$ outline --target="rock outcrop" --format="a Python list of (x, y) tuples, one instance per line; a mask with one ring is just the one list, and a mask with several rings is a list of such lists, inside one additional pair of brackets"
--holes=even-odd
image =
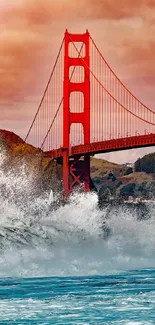
[(12, 132), (4, 130), (0, 130), (0, 139), (1, 161), (1, 169), (5, 174), (10, 173), (17, 175), (21, 172), (31, 176), (31, 181), (35, 190), (35, 194), (37, 195), (41, 192), (53, 189), (53, 191), (58, 191), (61, 187), (60, 171), (57, 165), (56, 161), (53, 161), (49, 158), (45, 158), (42, 150), (31, 145), (26, 143), (19, 136)]

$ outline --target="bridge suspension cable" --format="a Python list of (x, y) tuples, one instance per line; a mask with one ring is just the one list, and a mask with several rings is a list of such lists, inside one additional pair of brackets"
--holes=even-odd
[(109, 69), (110, 71), (119, 82), (130, 95), (138, 102), (140, 102), (138, 103), (147, 109), (147, 110), (154, 114), (155, 114), (155, 112), (148, 107), (144, 104), (133, 94), (132, 93), (125, 85), (118, 77), (109, 65), (105, 58), (102, 54), (98, 48), (96, 44), (90, 35), (90, 41), (91, 39), (92, 43), (96, 49), (98, 53)]
[[(126, 111), (138, 119), (151, 125), (155, 126), (155, 123), (150, 121), (148, 121), (140, 116), (136, 114), (127, 108), (121, 103), (107, 90), (96, 76), (88, 66), (87, 67), (93, 77), (97, 82), (103, 89), (113, 100), (114, 101), (121, 107)], [(71, 41), (73, 45), (80, 57), (83, 61), (86, 67), (86, 64), (84, 60), (80, 54), (75, 44), (70, 37), (70, 41)], [(130, 94), (138, 101), (136, 97), (132, 95), (133, 94), (129, 91), (128, 90), (121, 81), (117, 78), (117, 79)], [(154, 112), (148, 108), (139, 101), (140, 104), (152, 113), (155, 114), (155, 112)], [(102, 55), (102, 57), (104, 61), (110, 69), (110, 71), (114, 74), (115, 78), (116, 76), (107, 63), (103, 57)], [(97, 50), (99, 49), (95, 46)], [(99, 54), (101, 53), (98, 50)], [(93, 44), (95, 44), (94, 42)]]

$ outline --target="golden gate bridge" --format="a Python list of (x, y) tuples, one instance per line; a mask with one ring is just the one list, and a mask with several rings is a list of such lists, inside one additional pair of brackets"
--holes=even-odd
[[(50, 77), (38, 108), (26, 137), (25, 140), (44, 151), (46, 156), (52, 159), (61, 159), (63, 168), (63, 182), (64, 192), (67, 196), (75, 185), (83, 182), (85, 187), (85, 191), (90, 191), (90, 156), (95, 154), (155, 145), (155, 112), (145, 105), (129, 91), (113, 71), (101, 53), (88, 31), (83, 34), (72, 34), (66, 31), (61, 45)], [(83, 164), (80, 163), (83, 156)]]

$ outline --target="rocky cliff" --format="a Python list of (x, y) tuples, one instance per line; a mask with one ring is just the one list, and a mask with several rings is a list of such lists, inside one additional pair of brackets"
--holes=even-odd
[(56, 162), (48, 158), (45, 158), (43, 152), (38, 148), (36, 148), (24, 142), (19, 136), (12, 132), (4, 130), (0, 130), (0, 139), (1, 161), (1, 170), (6, 173), (11, 173), (16, 175), (20, 173), (21, 168), (24, 169), (24, 173), (31, 176), (31, 180), (35, 189), (36, 196), (40, 191), (48, 190), (52, 188), (54, 191), (58, 190), (61, 186), (61, 182), (59, 169), (57, 166)]

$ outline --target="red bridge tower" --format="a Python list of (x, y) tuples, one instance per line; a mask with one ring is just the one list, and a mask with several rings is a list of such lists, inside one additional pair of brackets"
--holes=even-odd
[[(63, 179), (64, 193), (66, 197), (75, 185), (84, 182), (85, 190), (87, 193), (90, 189), (90, 154), (84, 155), (84, 160), (82, 164), (80, 162), (80, 156), (73, 157), (71, 158), (69, 154), (70, 140), (70, 131), (72, 123), (81, 123), (83, 127), (84, 139), (84, 144), (90, 144), (90, 67), (89, 44), (89, 34), (87, 30), (85, 34), (70, 34), (66, 29), (65, 38), (64, 68), (64, 88), (63, 125)], [(81, 92), (84, 97), (84, 103), (83, 112), (71, 112), (70, 107), (70, 96), (72, 92)], [(69, 57), (69, 46), (70, 42), (79, 42), (85, 44), (85, 56), (73, 57)], [(70, 67), (78, 67), (82, 66), (84, 69), (84, 81), (80, 83), (70, 82), (69, 71)]]

